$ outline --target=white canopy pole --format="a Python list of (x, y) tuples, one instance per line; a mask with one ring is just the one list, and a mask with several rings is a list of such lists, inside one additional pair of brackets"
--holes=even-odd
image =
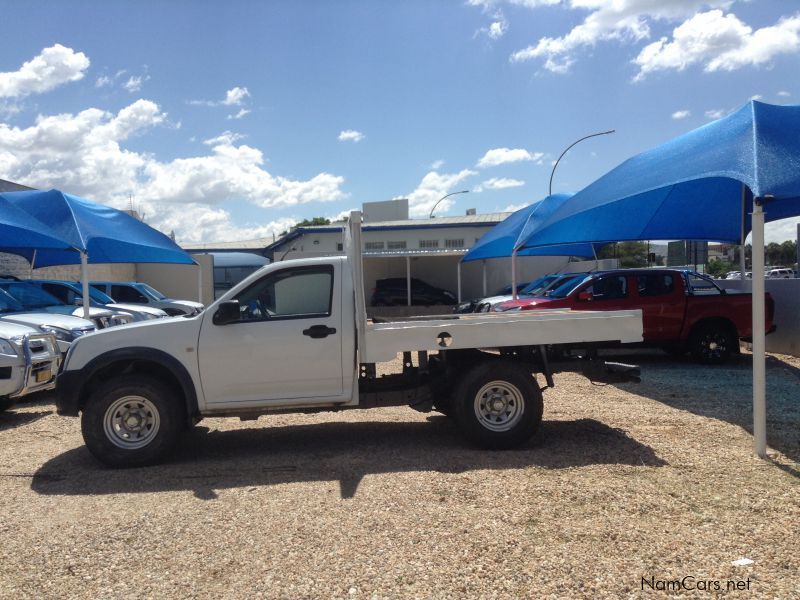
[(88, 261), (88, 254), (84, 251), (80, 252), (81, 266), (81, 277), (83, 296), (83, 318), (88, 319), (90, 318), (90, 305), (89, 284)]
[(410, 260), (410, 256), (406, 256), (406, 268), (407, 290), (407, 305), (411, 307), (411, 275)]
[(762, 203), (763, 198), (754, 198), (751, 218), (752, 232), (752, 303), (753, 391), (753, 420), (754, 452), (761, 458), (766, 458), (766, 393), (765, 370), (765, 289), (764, 266), (764, 215)]
[(33, 252), (32, 258), (30, 263), (29, 278), (30, 279), (34, 278), (33, 277), (33, 271), (35, 267), (35, 262), (37, 254), (37, 249), (34, 249)]
[(511, 260), (511, 275), (512, 293), (512, 297), (515, 301), (517, 298), (517, 285), (516, 262), (517, 250), (516, 248), (512, 251)]
[(740, 278), (743, 282), (746, 278), (746, 263), (745, 254), (746, 224), (746, 187), (742, 184), (741, 205), (741, 235), (740, 258)]

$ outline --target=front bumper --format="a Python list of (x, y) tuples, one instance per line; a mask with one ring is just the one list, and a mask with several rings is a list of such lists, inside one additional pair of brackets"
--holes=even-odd
[(9, 396), (16, 399), (34, 392), (53, 389), (61, 362), (56, 339), (52, 334), (29, 334), (24, 337), (22, 348), (24, 363), (21, 367), (21, 387)]

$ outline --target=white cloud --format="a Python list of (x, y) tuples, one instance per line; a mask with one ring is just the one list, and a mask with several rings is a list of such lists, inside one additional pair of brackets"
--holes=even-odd
[(203, 144), (211, 146), (224, 145), (232, 145), (246, 137), (245, 135), (226, 130), (218, 136), (203, 141)]
[[(409, 201), (409, 214), (413, 217), (427, 217), (436, 202), (446, 195), (458, 190), (454, 189), (463, 181), (477, 174), (474, 170), (464, 169), (457, 173), (449, 174), (441, 174), (434, 171), (428, 172), (415, 190), (406, 196)], [(446, 213), (459, 196), (451, 196), (440, 203), (436, 209), (437, 215)]]
[(110, 87), (113, 83), (113, 79), (106, 75), (102, 75), (96, 79), (95, 83), (95, 87), (100, 88), (106, 87)]
[(251, 110), (243, 108), (242, 108), (235, 114), (231, 114), (227, 116), (228, 121), (229, 120), (238, 120), (242, 118), (251, 112)]
[(246, 87), (235, 87), (226, 92), (226, 98), (222, 102), (223, 105), (230, 106), (240, 106), (246, 98), (251, 95)]
[(705, 111), (705, 117), (712, 120), (716, 120), (722, 118), (726, 113), (726, 111), (721, 109), (713, 109)]
[[(583, 21), (562, 37), (543, 37), (535, 44), (513, 53), (510, 58), (511, 62), (519, 62), (543, 58), (545, 69), (555, 73), (567, 73), (575, 60), (575, 53), (583, 47), (591, 47), (602, 41), (637, 42), (650, 37), (650, 22), (662, 20), (673, 21), (688, 17), (704, 6), (717, 7), (728, 7), (734, 0), (672, 0), (668, 1), (648, 0), (571, 0), (568, 5), (571, 9), (592, 11)], [(523, 2), (519, 4), (537, 6), (543, 2)]]
[(483, 168), (496, 166), (504, 164), (525, 161), (530, 161), (539, 162), (544, 157), (544, 153), (538, 152), (531, 152), (525, 149), (511, 149), (503, 147), (488, 150), (482, 158), (477, 163), (477, 168)]
[(501, 212), (515, 212), (519, 210), (528, 206), (529, 206), (529, 204), (521, 203), (519, 204), (511, 204), (505, 207)]
[[(158, 215), (152, 215), (158, 222), (159, 229), (166, 232), (175, 231), (177, 242), (181, 244), (200, 243), (208, 241), (239, 241), (266, 238), (270, 241), (273, 235), (277, 238), (281, 233), (290, 229), (299, 219), (287, 217), (261, 224), (251, 223), (241, 226), (233, 225), (230, 213), (224, 209), (196, 203), (173, 205), (158, 208)], [(191, 215), (191, 227), (186, 227), (187, 215)], [(151, 214), (147, 213), (146, 221), (152, 225)]]
[(477, 193), (487, 190), (496, 190), (520, 187), (525, 185), (525, 181), (508, 178), (490, 178), (477, 186), (473, 191)]
[(444, 165), (445, 161), (440, 159), (433, 162), (430, 167), (431, 170), (437, 170), (441, 169)]
[(506, 32), (508, 28), (508, 23), (504, 20), (499, 20), (491, 23), (488, 29), (487, 35), (492, 39), (498, 39), (502, 37)]
[(127, 91), (132, 93), (140, 91), (142, 87), (143, 82), (150, 79), (149, 75), (145, 75), (143, 76), (131, 76), (126, 82), (123, 86)]
[(351, 208), (341, 211), (335, 215), (330, 216), (326, 217), (332, 222), (339, 222), (343, 221), (347, 218), (349, 218), (351, 211), (361, 210), (357, 208)]
[(673, 112), (671, 116), (672, 119), (677, 120), (681, 120), (687, 118), (691, 115), (691, 111), (687, 110), (678, 110), (680, 111)]
[(747, 66), (758, 66), (770, 63), (776, 56), (797, 52), (800, 48), (800, 15), (782, 18), (776, 25), (754, 30), (733, 14), (723, 14), (723, 10), (711, 10), (691, 17), (673, 30), (671, 40), (665, 37), (644, 47), (633, 61), (640, 69), (635, 79), (639, 80), (656, 71), (671, 70), (681, 71), (694, 64), (703, 64), (705, 72), (731, 71)]
[(339, 141), (351, 141), (355, 143), (362, 141), (365, 137), (364, 133), (354, 130), (344, 130), (339, 133), (338, 138)]
[(250, 91), (245, 87), (239, 87), (237, 86), (227, 91), (225, 99), (219, 101), (207, 100), (191, 100), (187, 102), (192, 105), (216, 107), (214, 106), (241, 106), (244, 102), (246, 98), (250, 97)]
[(791, 93), (787, 91), (783, 90), (776, 93), (780, 97), (790, 97), (791, 95)]
[(76, 52), (72, 49), (58, 44), (47, 48), (43, 49), (40, 54), (23, 64), (18, 71), (0, 73), (0, 97), (20, 98), (36, 93), (46, 92), (67, 83), (77, 81), (83, 78), (90, 65), (88, 57), (81, 52)]
[(323, 172), (306, 180), (296, 180), (274, 175), (264, 169), (264, 157), (260, 150), (243, 144), (237, 146), (238, 136), (230, 131), (206, 141), (212, 150), (206, 155), (161, 162), (149, 154), (131, 151), (122, 147), (125, 141), (154, 127), (167, 125), (167, 115), (152, 101), (138, 100), (115, 114), (91, 107), (79, 113), (38, 117), (33, 125), (23, 128), (0, 123), (0, 177), (45, 189), (55, 187), (121, 208), (127, 206), (129, 195), (133, 195), (148, 217), (148, 222), (164, 231), (175, 230), (179, 239), (212, 240), (256, 237), (267, 230), (247, 226), (247, 235), (230, 222), (229, 215), (217, 205), (229, 199), (242, 199), (264, 208), (291, 206), (304, 203), (342, 200), (346, 196), (341, 189), (343, 177)]

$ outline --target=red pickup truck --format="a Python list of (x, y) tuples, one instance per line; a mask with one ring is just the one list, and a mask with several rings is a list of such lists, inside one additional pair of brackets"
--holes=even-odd
[[(583, 279), (550, 291), (547, 296), (505, 302), (495, 307), (496, 311), (566, 308), (577, 310), (608, 310), (641, 309), (643, 317), (643, 340), (645, 345), (660, 347), (672, 354), (691, 353), (696, 360), (709, 364), (722, 363), (739, 350), (739, 339), (749, 339), (752, 334), (752, 310), (750, 293), (725, 290), (716, 285), (711, 278), (689, 271), (662, 269), (604, 271), (592, 274)], [(766, 333), (773, 332), (774, 300), (766, 293)]]

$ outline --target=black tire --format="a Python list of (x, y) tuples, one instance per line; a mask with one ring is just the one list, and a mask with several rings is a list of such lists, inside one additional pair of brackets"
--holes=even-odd
[(689, 344), (690, 351), (694, 360), (703, 364), (714, 365), (725, 363), (738, 348), (738, 339), (730, 327), (720, 323), (709, 323), (698, 326), (692, 333)]
[(518, 446), (529, 440), (536, 432), (542, 420), (543, 406), (542, 393), (529, 369), (519, 364), (501, 360), (490, 360), (476, 365), (467, 372), (455, 392), (453, 405), (456, 419), (464, 435), (473, 443), (486, 449), (505, 449)]
[(0, 398), (0, 412), (6, 411), (7, 410), (12, 407), (15, 403), (14, 399), (9, 398), (5, 397), (7, 398)]
[[(83, 437), (88, 450), (101, 462), (112, 467), (138, 467), (160, 462), (173, 448), (184, 425), (183, 401), (159, 380), (139, 375), (128, 375), (107, 381), (91, 395), (83, 409), (81, 424)], [(129, 417), (131, 426), (126, 428), (125, 421)]]

